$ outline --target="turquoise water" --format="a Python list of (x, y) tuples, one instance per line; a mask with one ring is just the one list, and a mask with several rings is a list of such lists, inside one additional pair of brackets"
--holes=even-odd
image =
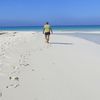
[[(82, 31), (80, 30), (87, 31), (91, 30), (96, 31), (100, 31), (100, 25), (89, 25), (91, 26), (88, 25), (84, 26), (86, 25), (82, 26), (83, 25), (79, 26), (52, 26), (52, 29), (55, 31), (78, 31), (76, 30)], [(43, 30), (43, 26), (16, 26), (12, 27), (0, 27), (0, 30), (3, 30), (6, 31), (4, 30), (9, 31), (42, 31)]]

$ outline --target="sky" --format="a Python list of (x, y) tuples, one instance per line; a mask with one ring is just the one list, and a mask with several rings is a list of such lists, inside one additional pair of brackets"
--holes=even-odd
[(22, 26), (37, 25), (41, 25), (48, 21), (50, 23), (53, 25), (100, 25), (100, 0), (0, 0), (0, 26)]

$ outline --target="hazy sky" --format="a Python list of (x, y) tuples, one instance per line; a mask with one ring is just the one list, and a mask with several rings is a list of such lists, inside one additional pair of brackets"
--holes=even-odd
[(94, 24), (98, 25), (99, 24), (100, 26), (100, 0), (0, 0), (0, 25), (39, 25), (43, 24), (47, 21), (54, 25), (89, 25), (87, 24), (91, 25)]

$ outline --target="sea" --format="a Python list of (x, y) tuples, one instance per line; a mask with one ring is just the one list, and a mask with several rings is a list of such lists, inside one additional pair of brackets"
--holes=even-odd
[[(52, 26), (52, 29), (55, 31), (100, 31), (100, 25), (79, 25), (65, 26), (66, 25), (62, 26), (58, 25), (60, 26)], [(42, 31), (43, 30), (43, 26), (0, 26), (0, 31)]]

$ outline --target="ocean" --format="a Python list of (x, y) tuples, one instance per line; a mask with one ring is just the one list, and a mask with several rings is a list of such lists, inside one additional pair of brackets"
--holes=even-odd
[[(74, 26), (52, 26), (52, 29), (55, 31), (100, 31), (100, 25), (78, 25)], [(43, 26), (14, 26), (10, 27), (6, 26), (0, 26), (0, 31), (42, 31), (43, 30)]]

